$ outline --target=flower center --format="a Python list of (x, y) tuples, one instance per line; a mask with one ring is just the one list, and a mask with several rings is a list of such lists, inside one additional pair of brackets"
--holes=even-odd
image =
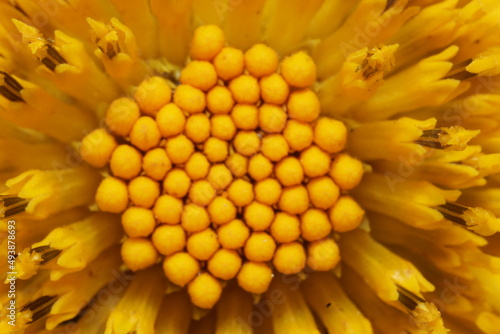
[(346, 143), (347, 130), (342, 122), (328, 118), (320, 118), (320, 103), (312, 86), (316, 80), (316, 65), (306, 53), (299, 52), (287, 57), (279, 64), (277, 52), (262, 44), (257, 44), (245, 52), (225, 46), (222, 31), (215, 26), (202, 26), (196, 30), (191, 45), (191, 60), (180, 73), (178, 85), (155, 75), (145, 80), (137, 87), (133, 98), (123, 97), (114, 101), (107, 110), (105, 120), (108, 129), (98, 129), (83, 138), (81, 149), (82, 157), (93, 166), (106, 169), (106, 176), (97, 190), (96, 202), (100, 210), (121, 214), (122, 224), (127, 237), (122, 246), (122, 260), (131, 270), (136, 271), (152, 266), (162, 258), (165, 275), (170, 282), (182, 287), (187, 286), (192, 303), (202, 308), (212, 308), (222, 293), (222, 281), (236, 278), (242, 289), (255, 294), (265, 293), (272, 279), (273, 269), (284, 274), (297, 274), (307, 267), (321, 271), (332, 270), (340, 259), (334, 233), (352, 230), (360, 224), (364, 212), (346, 192), (358, 184), (364, 172), (361, 162), (342, 152)]

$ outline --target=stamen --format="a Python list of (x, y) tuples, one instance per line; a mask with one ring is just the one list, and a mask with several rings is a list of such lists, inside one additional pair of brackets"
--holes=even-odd
[(24, 211), (31, 200), (18, 197), (14, 195), (0, 195), (0, 218), (7, 218), (15, 215), (20, 213)]
[(57, 257), (62, 251), (63, 250), (55, 249), (51, 248), (51, 247), (47, 245), (45, 246), (41, 246), (34, 248), (30, 249), (30, 255), (34, 252), (38, 253), (40, 256), (42, 260), (42, 261), (38, 264), (43, 265)]
[(454, 203), (446, 203), (435, 208), (447, 219), (483, 236), (490, 236), (500, 231), (500, 219), (496, 218), (493, 213), (482, 208), (473, 208)]
[(419, 303), (425, 303), (425, 300), (406, 289), (398, 285), (397, 284), (398, 294), (399, 292), (398, 301), (406, 307), (410, 312), (415, 310), (417, 307)]
[(66, 63), (66, 61), (57, 51), (54, 47), (49, 44), (45, 44), (45, 56), (41, 57), (39, 53), (41, 52), (37, 53), (37, 58), (47, 67), (51, 70), (54, 71), (57, 65), (61, 64)]
[(454, 64), (450, 71), (445, 79), (450, 79), (461, 80), (461, 81), (469, 79), (473, 77), (477, 76), (477, 74), (469, 72), (465, 69), (474, 61), (472, 59), (468, 59), (466, 60), (461, 62), (457, 64)]
[(22, 312), (27, 310), (34, 311), (39, 308), (53, 300), (56, 296), (43, 296), (23, 306), (20, 311)]
[(433, 303), (426, 302), (425, 300), (406, 289), (398, 285), (397, 288), (399, 294), (398, 301), (407, 309), (409, 314), (411, 315), (416, 326), (421, 330), (425, 330), (425, 332), (429, 332), (443, 334), (448, 333), (443, 324), (443, 320), (439, 311)]
[(55, 300), (53, 303), (49, 304), (42, 309), (34, 313), (31, 318), (33, 319), (26, 324), (30, 324), (40, 319), (50, 313), (52, 307), (55, 302)]
[(26, 312), (31, 313), (30, 316), (31, 320), (25, 324), (30, 324), (40, 319), (46, 315), (50, 312), (53, 305), (57, 300), (56, 299), (57, 296), (43, 296), (27, 304), (21, 308), (20, 312)]
[(20, 93), (23, 88), (14, 78), (4, 71), (0, 71), (0, 94), (12, 102), (25, 102)]
[(459, 126), (454, 126), (447, 128), (441, 128), (428, 130), (424, 130), (422, 136), (418, 139), (414, 141), (417, 144), (436, 149), (441, 149), (447, 151), (462, 151), (466, 148), (469, 141), (479, 134), (480, 130), (467, 130)]

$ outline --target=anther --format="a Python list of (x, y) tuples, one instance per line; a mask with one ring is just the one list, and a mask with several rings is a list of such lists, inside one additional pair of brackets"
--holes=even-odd
[(14, 79), (14, 78), (4, 71), (0, 71), (0, 94), (10, 101), (13, 102), (25, 102), (20, 93), (23, 88), (19, 82)]
[(428, 130), (424, 130), (422, 136), (414, 143), (427, 147), (449, 151), (461, 151), (466, 148), (469, 141), (479, 134), (479, 130), (471, 131), (473, 130), (467, 130), (459, 126), (453, 126), (448, 128), (443, 128)]
[(40, 246), (35, 248), (30, 249), (30, 253), (31, 255), (34, 251), (35, 252), (40, 256), (42, 260), (39, 265), (43, 265), (57, 257), (61, 252), (62, 251), (58, 249), (54, 249), (47, 245), (44, 246)]
[(67, 62), (54, 47), (49, 44), (46, 44), (44, 49), (39, 49), (37, 53), (37, 58), (48, 68), (52, 71), (55, 71), (56, 67), (60, 64), (67, 63)]
[(398, 301), (406, 308), (410, 311), (414, 311), (420, 303), (425, 303), (425, 300), (415, 294), (404, 288), (398, 285), (397, 287), (399, 295), (398, 296)]
[(495, 217), (493, 213), (482, 208), (474, 208), (461, 205), (460, 204), (448, 202), (435, 208), (442, 214), (445, 219), (460, 225), (481, 235), (486, 236), (492, 235), (500, 231), (500, 219)]
[(0, 218), (7, 218), (15, 215), (25, 211), (26, 208), (30, 200), (18, 197), (14, 195), (0, 195)]

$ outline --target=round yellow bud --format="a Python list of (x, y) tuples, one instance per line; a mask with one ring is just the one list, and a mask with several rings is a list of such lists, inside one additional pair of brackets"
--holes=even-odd
[(241, 103), (254, 104), (258, 102), (260, 98), (260, 88), (258, 82), (256, 78), (252, 76), (243, 74), (232, 80), (229, 84), (229, 89), (232, 94), (234, 99), (237, 103)]
[(210, 216), (213, 223), (220, 225), (228, 223), (236, 218), (236, 208), (233, 203), (229, 200), (223, 197), (219, 196), (214, 199), (208, 206), (208, 212)]
[(140, 176), (130, 181), (128, 188), (129, 196), (132, 202), (137, 206), (148, 208), (152, 207), (156, 200), (159, 196), (160, 192), (159, 183), (147, 177), (143, 176)]
[(130, 140), (133, 145), (143, 151), (147, 151), (159, 145), (161, 139), (161, 135), (157, 124), (153, 118), (145, 116), (138, 119), (133, 126), (130, 135)]
[(197, 232), (190, 235), (187, 241), (187, 247), (188, 253), (192, 255), (196, 259), (203, 261), (209, 260), (219, 247), (217, 235), (210, 227), (200, 232)]
[(251, 183), (245, 180), (241, 179), (235, 179), (231, 184), (227, 190), (228, 197), (236, 206), (241, 207), (245, 206), (249, 204), (254, 200), (254, 196), (253, 187)]
[(260, 83), (261, 96), (265, 103), (273, 104), (277, 105), (281, 105), (285, 104), (288, 98), (289, 92), (289, 87), (287, 83), (281, 75), (276, 73), (271, 74), (271, 75), (261, 78)]
[(227, 81), (232, 79), (242, 74), (244, 70), (244, 58), (243, 54), (241, 50), (230, 47), (224, 47), (221, 51), (214, 59), (213, 63), (215, 68), (218, 75), (222, 80)]
[(277, 70), (278, 64), (278, 56), (276, 52), (271, 48), (263, 44), (256, 44), (246, 51), (244, 56), (245, 62), (245, 66), (249, 73), (253, 76), (259, 78), (273, 73)]
[(192, 203), (185, 205), (182, 214), (181, 218), (182, 226), (186, 231), (191, 232), (199, 232), (204, 230), (210, 226), (210, 218), (208, 213), (205, 208)]
[(311, 122), (315, 120), (319, 116), (320, 112), (320, 103), (318, 98), (312, 90), (308, 89), (301, 90), (295, 91), (290, 94), (287, 105), (289, 118), (303, 122)]
[(313, 209), (309, 209), (301, 215), (301, 232), (302, 238), (308, 241), (315, 241), (323, 238), (329, 235), (332, 229), (332, 226), (329, 220), (327, 214), (323, 210)]
[(251, 156), (255, 154), (259, 151), (261, 142), (259, 136), (256, 132), (252, 131), (239, 131), (236, 135), (233, 142), (234, 149), (239, 153), (246, 156)]
[(186, 162), (194, 152), (194, 145), (192, 141), (191, 141), (185, 136), (181, 134), (175, 137), (168, 139), (166, 143), (166, 152), (168, 157), (173, 164), (182, 164)]
[(189, 254), (184, 252), (179, 252), (165, 258), (163, 264), (163, 268), (165, 275), (172, 283), (177, 285), (183, 287), (191, 281), (196, 277), (200, 270), (200, 266), (198, 261), (193, 257)]
[(95, 199), (96, 203), (100, 210), (104, 212), (121, 213), (127, 208), (129, 199), (127, 185), (122, 180), (112, 177), (108, 177), (103, 179), (97, 189)]
[(157, 220), (162, 223), (173, 225), (180, 223), (183, 209), (183, 202), (179, 199), (169, 195), (161, 195), (157, 200), (154, 206), (153, 211)]
[(178, 135), (184, 131), (186, 120), (184, 113), (174, 103), (170, 103), (160, 109), (156, 116), (156, 121), (159, 129), (162, 136), (166, 138)]
[(191, 40), (190, 51), (191, 58), (197, 60), (201, 60), (210, 61), (219, 54), (223, 48), (225, 43), (225, 37), (223, 32), (218, 26), (214, 25), (202, 25), (195, 30), (193, 36)]
[(189, 191), (189, 199), (194, 203), (201, 206), (207, 206), (214, 198), (216, 194), (216, 190), (208, 181), (204, 180), (199, 180), (194, 182), (191, 187)]
[(146, 237), (150, 235), (154, 230), (156, 225), (156, 221), (153, 213), (151, 210), (139, 207), (130, 207), (121, 215), (121, 222), (124, 230), (127, 235), (132, 238), (137, 237)]
[(255, 181), (259, 181), (264, 179), (270, 176), (273, 171), (273, 165), (270, 160), (261, 154), (254, 155), (249, 161), (248, 173)]
[(196, 88), (189, 85), (179, 85), (176, 89), (174, 95), (174, 101), (177, 106), (182, 110), (190, 114), (200, 113), (204, 111), (206, 106), (206, 98), (204, 92)]
[(343, 150), (346, 144), (347, 140), (347, 129), (343, 122), (336, 120), (330, 118), (322, 117), (316, 123), (314, 127), (314, 141), (320, 148), (329, 153), (335, 153), (339, 152)]
[(211, 167), (207, 177), (207, 181), (217, 190), (222, 190), (226, 189), (233, 180), (233, 177), (230, 170), (223, 164), (216, 164)]
[(330, 210), (329, 214), (333, 227), (336, 232), (345, 232), (353, 230), (359, 226), (363, 220), (364, 216), (364, 211), (360, 206), (352, 197), (348, 196), (341, 196), (335, 205)]
[(261, 150), (262, 154), (268, 158), (272, 161), (279, 161), (285, 157), (289, 155), (289, 147), (285, 139), (282, 135), (278, 134), (271, 134), (269, 135), (265, 135), (262, 141), (262, 145)]
[(266, 179), (259, 181), (255, 184), (254, 190), (255, 194), (255, 199), (260, 203), (272, 206), (278, 202), (281, 195), (282, 187), (280, 183), (274, 178), (266, 178)]
[(295, 87), (302, 88), (310, 86), (314, 84), (316, 80), (316, 66), (314, 62), (311, 57), (304, 52), (300, 51), (284, 59), (281, 65), (281, 72), (283, 76), (289, 85)]
[(231, 140), (234, 136), (236, 132), (236, 127), (232, 119), (229, 115), (215, 115), (210, 118), (211, 126), (211, 134), (212, 136), (222, 140), (227, 141)]
[(340, 191), (337, 185), (333, 182), (331, 178), (325, 176), (323, 177), (315, 178), (310, 180), (307, 185), (307, 188), (311, 204), (317, 208), (325, 210), (331, 208), (336, 202), (339, 196)]
[(306, 253), (304, 248), (301, 243), (295, 242), (283, 244), (278, 247), (274, 256), (273, 260), (273, 264), (276, 269), (281, 273), (287, 275), (296, 274), (300, 272), (305, 268), (306, 260)]
[(232, 154), (226, 159), (225, 164), (234, 176), (240, 178), (246, 175), (248, 166), (248, 158), (238, 153), (234, 153), (236, 154)]
[(126, 145), (119, 145), (112, 154), (110, 162), (110, 168), (112, 173), (115, 177), (119, 177), (124, 179), (129, 180), (137, 176), (141, 172), (142, 168), (142, 156), (140, 152), (132, 146)]
[(304, 172), (301, 164), (297, 158), (290, 156), (282, 160), (276, 165), (275, 172), (276, 177), (283, 186), (290, 186), (297, 185), (301, 184), (304, 178)]
[(283, 189), (281, 198), (278, 205), (281, 210), (290, 214), (300, 214), (306, 211), (309, 207), (309, 200), (307, 191), (305, 187), (301, 186), (294, 186), (290, 187), (287, 187)]
[(170, 171), (165, 178), (163, 182), (163, 191), (170, 195), (178, 198), (182, 198), (187, 195), (189, 189), (191, 184), (191, 180), (187, 174), (183, 169), (177, 168)]
[(248, 239), (244, 247), (244, 253), (246, 257), (249, 261), (264, 262), (272, 260), (276, 248), (276, 244), (273, 238), (268, 234), (264, 232), (253, 232)]
[(143, 113), (150, 116), (154, 116), (162, 107), (170, 102), (172, 93), (167, 81), (159, 76), (154, 76), (141, 82), (141, 83), (137, 88), (135, 92), (134, 97)]
[(188, 293), (190, 296), (192, 303), (197, 306), (204, 309), (211, 309), (217, 302), (219, 300), (222, 293), (222, 286), (219, 281), (209, 274), (207, 273), (202, 273), (194, 278), (192, 282), (189, 283), (188, 288)]
[(263, 263), (253, 262), (245, 262), (241, 268), (237, 276), (238, 284), (242, 289), (248, 292), (255, 294), (261, 294), (266, 292), (271, 282), (273, 277), (273, 273), (271, 268), (267, 264)]
[(360, 182), (362, 178), (364, 171), (362, 162), (346, 154), (339, 154), (332, 162), (329, 175), (330, 175), (338, 186), (343, 190), (350, 190), (357, 186)]
[(194, 60), (189, 63), (185, 66), (181, 72), (180, 79), (180, 83), (188, 85), (197, 88), (203, 91), (206, 91), (213, 87), (217, 82), (218, 78), (214, 66), (210, 62), (204, 61), (200, 61)]
[(139, 106), (135, 101), (129, 98), (125, 97), (121, 97), (113, 101), (107, 109), (105, 119), (106, 124), (109, 128), (112, 131), (118, 135), (123, 137), (128, 136), (131, 131), (134, 124), (140, 116)]
[(228, 114), (232, 109), (234, 104), (234, 100), (231, 91), (227, 88), (223, 86), (216, 86), (208, 92), (206, 97), (207, 101), (207, 107), (212, 114)]
[(247, 104), (237, 104), (233, 109), (231, 113), (232, 120), (237, 128), (241, 130), (254, 130), (258, 127), (259, 121), (258, 114), (258, 110), (255, 105)]
[(204, 144), (203, 149), (204, 154), (205, 154), (209, 161), (213, 163), (222, 162), (225, 160), (228, 154), (229, 148), (227, 141), (222, 140), (214, 137), (210, 137)]
[(289, 120), (284, 130), (283, 135), (286, 141), (292, 150), (296, 151), (300, 151), (311, 146), (313, 140), (313, 130), (310, 124), (301, 122), (294, 120)]
[(146, 175), (153, 179), (157, 181), (163, 180), (166, 174), (172, 167), (172, 165), (167, 155), (165, 150), (162, 148), (157, 148), (147, 152), (143, 159), (143, 165), (142, 167)]
[(301, 232), (300, 227), (300, 221), (298, 217), (282, 212), (278, 212), (275, 217), (271, 225), (270, 230), (271, 234), (275, 240), (279, 243), (288, 243), (297, 240), (300, 236)]
[(201, 143), (205, 141), (210, 135), (210, 120), (204, 113), (199, 114), (191, 115), (187, 120), (185, 127), (185, 134), (192, 142), (197, 143)]
[(329, 154), (325, 152), (316, 146), (312, 146), (301, 152), (300, 157), (300, 162), (304, 170), (305, 175), (312, 178), (315, 177), (322, 176), (328, 173), (332, 159), (330, 158)]
[(149, 267), (155, 264), (158, 259), (158, 253), (157, 251), (149, 239), (143, 238), (129, 238), (122, 244), (121, 251), (121, 256), (123, 261), (132, 271), (136, 271), (144, 269)]
[(263, 104), (259, 109), (259, 126), (261, 130), (267, 133), (279, 133), (283, 131), (287, 122), (287, 115), (281, 106), (278, 106), (270, 104)]
[(240, 220), (234, 220), (230, 222), (219, 227), (217, 231), (219, 241), (222, 246), (227, 249), (238, 249), (243, 247), (250, 234), (249, 228)]
[(318, 271), (330, 271), (338, 264), (340, 260), (339, 249), (335, 241), (330, 238), (326, 238), (321, 240), (320, 240), (309, 243), (307, 250), (307, 258), (306, 262), (308, 266), (313, 270)]
[(117, 146), (116, 141), (113, 136), (108, 133), (105, 129), (96, 129), (82, 139), (81, 147), (80, 152), (82, 159), (92, 166), (97, 168), (101, 168), (107, 165), (111, 158), (112, 154)]
[(255, 231), (263, 231), (267, 229), (271, 224), (274, 218), (274, 210), (269, 206), (255, 201), (245, 207), (244, 214), (244, 219), (247, 225)]
[(184, 168), (188, 175), (192, 180), (198, 180), (206, 177), (209, 171), (210, 166), (210, 162), (208, 160), (205, 155), (199, 152), (194, 152), (186, 163)]
[(229, 280), (235, 277), (240, 269), (242, 264), (242, 260), (240, 256), (237, 252), (233, 250), (223, 249), (219, 249), (208, 262), (208, 269), (212, 275), (220, 279)]
[(160, 254), (165, 255), (170, 255), (183, 250), (185, 246), (186, 242), (186, 238), (184, 230), (180, 225), (162, 225), (156, 228), (152, 236), (152, 241), (154, 245)]

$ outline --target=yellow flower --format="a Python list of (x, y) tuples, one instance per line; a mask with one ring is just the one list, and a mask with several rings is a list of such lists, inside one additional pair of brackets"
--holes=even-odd
[(1, 150), (0, 241), (0, 272), (6, 274), (0, 297), (0, 333), (308, 333), (500, 333), (500, 179), (500, 6), (495, 0), (319, 0), (305, 1), (267, 0), (103, 1), (11, 0), (0, 2), (0, 144)]

